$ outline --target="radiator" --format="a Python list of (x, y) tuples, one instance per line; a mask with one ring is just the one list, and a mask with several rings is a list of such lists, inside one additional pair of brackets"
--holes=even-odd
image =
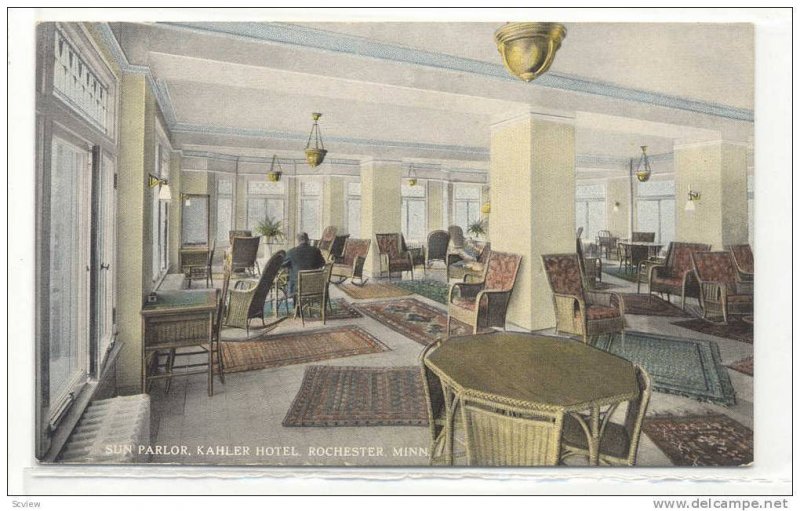
[(150, 457), (146, 452), (150, 442), (150, 400), (147, 394), (124, 396), (92, 402), (84, 412), (58, 459), (63, 462), (84, 463), (146, 463)]

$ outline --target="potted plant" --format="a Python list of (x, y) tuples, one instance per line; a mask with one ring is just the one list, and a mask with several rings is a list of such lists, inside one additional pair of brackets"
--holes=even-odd
[(268, 216), (267, 216), (265, 220), (259, 222), (255, 230), (256, 233), (264, 237), (266, 243), (269, 248), (269, 257), (271, 257), (272, 253), (271, 245), (277, 243), (282, 243), (284, 239), (284, 233), (282, 227), (282, 222), (279, 220), (274, 220)]
[(477, 238), (483, 238), (486, 234), (486, 222), (483, 218), (474, 222), (468, 226), (467, 233)]

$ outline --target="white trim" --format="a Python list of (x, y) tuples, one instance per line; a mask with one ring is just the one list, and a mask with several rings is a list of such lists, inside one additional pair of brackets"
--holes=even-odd
[(730, 145), (736, 147), (743, 147), (750, 150), (754, 148), (747, 142), (732, 141), (721, 139), (712, 140), (693, 142), (676, 142), (674, 145), (674, 150), (682, 149), (695, 148), (719, 145), (720, 147), (723, 145)]
[(505, 119), (491, 123), (489, 128), (492, 130), (498, 129), (506, 125), (524, 120), (533, 119), (556, 123), (574, 125), (575, 123), (575, 116), (563, 115), (553, 113), (549, 113), (530, 111), (520, 112)]

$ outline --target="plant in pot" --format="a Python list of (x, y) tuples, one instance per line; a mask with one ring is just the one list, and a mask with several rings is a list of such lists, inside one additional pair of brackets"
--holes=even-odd
[(271, 257), (272, 253), (272, 244), (283, 243), (285, 235), (283, 231), (282, 222), (271, 218), (268, 215), (265, 220), (259, 222), (255, 230), (256, 233), (264, 237), (269, 251), (268, 257)]
[(467, 229), (468, 234), (469, 234), (475, 238), (483, 238), (486, 234), (486, 223), (485, 219), (480, 219), (470, 224)]

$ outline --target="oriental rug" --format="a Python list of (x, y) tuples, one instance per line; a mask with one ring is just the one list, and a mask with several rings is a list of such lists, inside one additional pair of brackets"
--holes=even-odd
[[(326, 310), (326, 320), (351, 319), (361, 318), (363, 316), (356, 310), (344, 299), (339, 298), (330, 300), (332, 309)], [(306, 321), (321, 321), (321, 313), (318, 305), (306, 309), (305, 318)], [(264, 313), (267, 317), (267, 321), (273, 314), (274, 300), (267, 300), (264, 306)], [(278, 317), (287, 315), (287, 307), (282, 301), (278, 308)], [(293, 300), (289, 299), (288, 306), (289, 316), (294, 316), (294, 309)]]
[(691, 317), (690, 315), (678, 307), (656, 296), (646, 294), (626, 293), (620, 293), (624, 303), (624, 310), (625, 314), (663, 316)]
[(636, 283), (637, 281), (637, 272), (634, 270), (629, 271), (625, 271), (625, 269), (621, 269), (617, 266), (603, 264), (602, 272), (615, 277), (631, 282)]
[(375, 282), (369, 282), (363, 286), (358, 286), (348, 282), (343, 284), (338, 284), (337, 287), (353, 299), (367, 299), (390, 298), (410, 295), (411, 291), (399, 288), (389, 283)]
[(393, 285), (428, 298), (443, 304), (447, 304), (448, 300), (450, 287), (447, 283), (427, 279), (423, 280), (406, 280), (397, 282)]
[(753, 376), (753, 358), (754, 357), (750, 356), (743, 359), (727, 365), (728, 367), (746, 375)]
[(283, 421), (283, 426), (399, 426), (403, 425), (428, 426), (426, 401), (419, 367), (404, 367), (382, 368), (360, 367), (311, 366), (306, 369), (301, 387)]
[[(360, 311), (401, 334), (423, 345), (427, 345), (446, 337), (447, 319), (447, 313), (413, 298), (404, 299), (378, 302), (359, 303), (355, 305)], [(451, 335), (462, 335), (472, 333), (472, 328), (458, 321), (453, 321)]]
[(230, 341), (220, 342), (225, 372), (229, 373), (246, 371), (312, 362), (337, 358), (390, 351), (390, 348), (362, 329), (356, 326), (343, 326), (341, 327), (295, 332), (266, 336), (261, 340), (256, 341), (250, 340), (238, 342)]
[(701, 319), (696, 319), (674, 322), (672, 324), (695, 331), (720, 337), (724, 337), (749, 344), (753, 344), (753, 325), (736, 316), (728, 317), (728, 324), (717, 324)]
[(669, 458), (676, 466), (736, 466), (750, 464), (753, 460), (753, 431), (736, 421), (722, 414), (709, 414), (707, 415), (664, 416), (646, 417), (643, 424), (643, 431)]
[(631, 331), (625, 331), (624, 343), (618, 334), (600, 336), (594, 340), (594, 346), (598, 348), (626, 359), (643, 367), (651, 377), (653, 390), (660, 392), (680, 395), (694, 399), (726, 406), (735, 404), (735, 393), (728, 374), (721, 361), (718, 345), (713, 341), (677, 338)]

